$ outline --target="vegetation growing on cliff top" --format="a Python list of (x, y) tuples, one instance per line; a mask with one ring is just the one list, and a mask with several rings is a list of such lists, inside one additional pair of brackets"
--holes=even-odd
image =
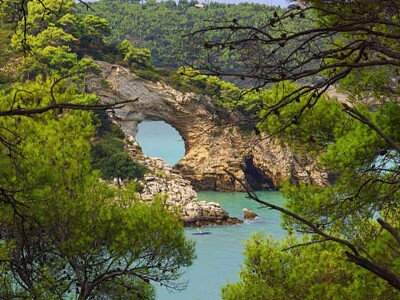
[(98, 172), (93, 172), (91, 167), (90, 142), (95, 130), (90, 109), (105, 109), (97, 103), (97, 97), (86, 92), (84, 79), (99, 70), (90, 59), (82, 58), (86, 51), (97, 52), (103, 43), (101, 36), (107, 32), (106, 21), (97, 17), (89, 16), (81, 18), (71, 13), (76, 1), (47, 0), (43, 1), (20, 1), (11, 0), (2, 2), (0, 9), (2, 37), (12, 44), (10, 49), (7, 42), (0, 44), (2, 56), (0, 63), (4, 77), (0, 98), (0, 299), (24, 298), (41, 299), (75, 298), (80, 299), (97, 298), (154, 299), (154, 292), (150, 282), (158, 282), (178, 290), (185, 285), (178, 281), (183, 268), (191, 264), (194, 254), (193, 244), (185, 239), (178, 212), (167, 210), (163, 199), (157, 199), (151, 203), (143, 203), (135, 198), (135, 187), (128, 184), (125, 190), (101, 182)]
[[(319, 162), (319, 167), (326, 169), (335, 181), (332, 185), (323, 188), (312, 183), (305, 185), (293, 180), (285, 185), (283, 192), (290, 199), (286, 207), (299, 218), (285, 217), (284, 222), (290, 233), (295, 231), (306, 233), (303, 241), (290, 240), (279, 243), (273, 243), (259, 236), (249, 242), (246, 262), (240, 282), (223, 289), (223, 296), (227, 299), (248, 299), (250, 294), (255, 299), (280, 299), (308, 297), (349, 297), (362, 299), (366, 297), (391, 299), (398, 296), (399, 261), (398, 228), (398, 176), (399, 152), (397, 126), (399, 113), (397, 80), (398, 76), (398, 1), (381, 1), (377, 3), (365, 1), (310, 1), (311, 7), (303, 5), (287, 11), (248, 4), (229, 6), (214, 3), (204, 10), (193, 8), (194, 3), (150, 2), (139, 4), (100, 1), (96, 7), (125, 12), (117, 14), (119, 19), (109, 18), (119, 36), (112, 39), (116, 42), (126, 38), (134, 45), (151, 49), (155, 64), (166, 66), (179, 66), (178, 60), (195, 63), (195, 67), (210, 74), (235, 81), (255, 84), (253, 91), (246, 91), (245, 95), (236, 87), (219, 83), (217, 77), (208, 77), (193, 69), (185, 68), (186, 77), (180, 77), (180, 72), (169, 78), (181, 91), (190, 88), (220, 96), (228, 90), (227, 97), (219, 97), (228, 106), (245, 108), (257, 113), (260, 121), (256, 130), (273, 134), (292, 147), (296, 155), (307, 154)], [(342, 103), (325, 97), (324, 92), (332, 86), (346, 95), (348, 102)], [(174, 41), (184, 33), (186, 28), (196, 34), (190, 36), (190, 47), (184, 48)], [(330, 269), (329, 275), (321, 276), (319, 267)], [(297, 281), (302, 282), (285, 294), (282, 285), (287, 290)], [(263, 90), (274, 83), (278, 83), (274, 88)], [(310, 245), (297, 248), (296, 243)]]
[[(157, 281), (176, 288), (181, 266), (189, 266), (193, 257), (193, 245), (186, 241), (176, 214), (166, 211), (162, 198), (149, 205), (133, 200), (133, 187), (122, 190), (100, 183), (98, 174), (91, 171), (90, 145), (88, 141), (95, 131), (88, 108), (96, 108), (96, 98), (85, 91), (84, 78), (97, 70), (91, 60), (81, 58), (86, 54), (100, 58), (120, 61), (137, 70), (154, 72), (149, 65), (149, 48), (157, 64), (177, 67), (177, 57), (183, 60), (197, 59), (198, 68), (219, 76), (237, 76), (239, 80), (254, 80), (256, 88), (238, 100), (230, 101), (238, 92), (237, 88), (214, 77), (208, 77), (191, 68), (186, 71), (194, 76), (179, 78), (180, 74), (172, 74), (172, 80), (183, 89), (193, 86), (199, 89), (208, 89), (228, 106), (241, 106), (259, 114), (260, 121), (256, 130), (272, 133), (291, 146), (296, 154), (309, 154), (334, 177), (334, 183), (325, 187), (288, 180), (282, 191), (289, 199), (286, 209), (274, 207), (285, 213), (284, 225), (289, 231), (304, 234), (303, 238), (274, 242), (257, 234), (247, 243), (246, 258), (238, 283), (223, 288), (223, 299), (313, 299), (317, 298), (392, 299), (398, 297), (400, 284), (399, 187), (399, 59), (398, 1), (310, 1), (311, 7), (303, 6), (287, 11), (246, 4), (235, 6), (213, 4), (203, 10), (195, 9), (191, 3), (170, 1), (162, 3), (149, 1), (144, 4), (100, 2), (92, 6), (119, 13), (112, 25), (123, 25), (115, 41), (129, 39), (118, 47), (105, 43), (102, 37), (113, 32), (108, 29), (106, 20), (99, 17), (73, 15), (74, 1), (35, 1), (5, 0), (1, 7), (1, 54), (1, 82), (5, 84), (0, 94), (0, 215), (0, 298), (25, 297), (52, 299), (72, 296), (82, 300), (91, 297), (145, 299), (155, 297), (148, 281)], [(184, 24), (195, 33), (192, 45), (203, 50), (175, 56), (182, 43), (175, 34)], [(323, 92), (333, 86), (347, 96), (346, 103), (328, 99)], [(210, 28), (190, 20), (192, 14), (202, 21), (210, 16)], [(279, 83), (269, 90), (259, 89), (272, 83)], [(154, 19), (157, 26), (153, 27), (144, 17)], [(159, 39), (161, 32), (172, 38)], [(135, 31), (128, 27), (135, 22)]]

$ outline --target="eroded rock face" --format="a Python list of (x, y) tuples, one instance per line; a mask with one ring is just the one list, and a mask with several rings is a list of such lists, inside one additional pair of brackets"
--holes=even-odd
[[(113, 117), (119, 124), (126, 134), (135, 137), (137, 130), (137, 125), (144, 120), (161, 120), (168, 123), (178, 130), (185, 142), (186, 154), (173, 168), (191, 183), (196, 190), (235, 191), (242, 191), (243, 187), (239, 182), (232, 179), (227, 170), (241, 181), (254, 189), (278, 189), (280, 180), (289, 177), (294, 181), (314, 182), (320, 184), (325, 184), (327, 180), (325, 174), (318, 171), (310, 159), (294, 157), (290, 150), (272, 139), (267, 139), (264, 134), (256, 135), (251, 132), (243, 132), (240, 127), (235, 125), (246, 117), (238, 113), (232, 113), (216, 105), (215, 101), (205, 96), (188, 93), (184, 94), (163, 83), (152, 83), (139, 78), (128, 70), (122, 67), (103, 62), (98, 62), (103, 71), (102, 75), (103, 85), (101, 79), (93, 80), (90, 84), (103, 102), (108, 103), (121, 102), (135, 99), (139, 99), (113, 111)], [(104, 80), (108, 81), (108, 86), (104, 86)]]

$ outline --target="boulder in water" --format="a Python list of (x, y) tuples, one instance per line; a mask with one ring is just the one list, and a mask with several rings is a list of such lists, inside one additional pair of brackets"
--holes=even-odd
[(254, 219), (259, 216), (254, 212), (246, 208), (243, 209), (244, 219)]

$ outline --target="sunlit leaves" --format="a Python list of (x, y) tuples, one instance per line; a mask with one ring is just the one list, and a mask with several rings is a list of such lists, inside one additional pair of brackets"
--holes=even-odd
[[(373, 275), (367, 271), (348, 264), (342, 257), (343, 251), (339, 246), (330, 242), (318, 242), (307, 237), (300, 240), (292, 236), (280, 242), (275, 242), (270, 238), (266, 238), (261, 234), (255, 234), (246, 242), (245, 251), (246, 259), (240, 273), (240, 281), (236, 283), (231, 283), (222, 288), (222, 298), (226, 300), (231, 299), (239, 300), (244, 299), (344, 299), (394, 299), (398, 296), (398, 292), (385, 284), (383, 280), (376, 280)], [(302, 243), (311, 244), (301, 247), (295, 246)]]
[(201, 74), (201, 72), (195, 69), (188, 67), (182, 67), (177, 70), (176, 75), (173, 75), (166, 79), (169, 83), (179, 90), (193, 92), (207, 95), (219, 100), (221, 105), (228, 107), (232, 107), (234, 103), (240, 99), (241, 90), (236, 86), (233, 83), (222, 80), (216, 76), (209, 76)]
[(133, 68), (134, 69), (145, 69), (150, 66), (150, 62), (151, 54), (150, 50), (146, 48), (137, 48), (132, 45), (129, 41), (125, 39), (120, 44), (118, 48), (118, 52), (119, 60), (125, 65)]
[[(107, 33), (107, 24), (103, 19), (87, 16), (84, 22), (68, 13), (74, 1), (41, 1), (28, 1), (28, 12), (20, 22), (13, 39), (14, 50), (22, 54), (15, 78), (20, 80), (0, 91), (0, 197), (0, 298), (64, 299), (72, 297), (82, 299), (108, 297), (114, 299), (154, 299), (154, 293), (149, 281), (159, 282), (178, 289), (185, 286), (177, 281), (183, 268), (191, 264), (194, 254), (193, 243), (186, 241), (178, 214), (173, 210), (168, 209), (162, 199), (149, 203), (142, 202), (136, 198), (136, 184), (125, 183), (124, 190), (101, 180), (97, 171), (92, 170), (90, 148), (90, 141), (95, 131), (90, 111), (84, 110), (68, 109), (60, 107), (76, 108), (97, 103), (97, 97), (87, 93), (84, 79), (88, 74), (100, 71), (90, 59), (82, 59), (71, 50), (81, 43), (90, 48), (101, 46), (102, 36)], [(122, 176), (128, 172), (123, 167), (132, 162), (120, 143), (118, 149), (123, 156)], [(113, 167), (118, 166), (120, 161), (114, 161)]]
[[(20, 293), (34, 297), (50, 299), (85, 293), (84, 286), (94, 290), (86, 295), (124, 295), (127, 286), (133, 284), (144, 289), (136, 293), (144, 293), (151, 297), (146, 281), (144, 286), (136, 281), (144, 279), (160, 282), (175, 288), (181, 288), (177, 280), (181, 273), (180, 268), (190, 265), (193, 258), (193, 245), (185, 239), (178, 213), (173, 210), (168, 210), (162, 198), (147, 204), (136, 199), (136, 186), (127, 184), (124, 190), (101, 182), (97, 173), (91, 171), (90, 140), (94, 132), (90, 111), (51, 111), (31, 117), (3, 117), (0, 124), (4, 134), (17, 152), (10, 157), (10, 149), (2, 145), (0, 187), (15, 190), (14, 199), (20, 203), (17, 212), (8, 204), (1, 202), (2, 219), (1, 225), (0, 255), (3, 259), (0, 266), (5, 269), (0, 290), (7, 291), (14, 296)], [(39, 78), (34, 82), (27, 82), (23, 85), (15, 84), (12, 90), (1, 92), (1, 110), (23, 106), (28, 108), (46, 106), (54, 100), (49, 90), (53, 81), (51, 77), (44, 82)], [(79, 103), (91, 103), (96, 99), (92, 96), (78, 91), (75, 85), (62, 84), (52, 90), (58, 100)], [(120, 288), (106, 290), (102, 277), (108, 278), (109, 274), (117, 274), (110, 276)], [(25, 251), (29, 251), (29, 260), (22, 260), (26, 256)], [(29, 287), (24, 290), (20, 282)], [(12, 264), (19, 267), (15, 270), (11, 268)], [(124, 289), (124, 280), (127, 284)]]

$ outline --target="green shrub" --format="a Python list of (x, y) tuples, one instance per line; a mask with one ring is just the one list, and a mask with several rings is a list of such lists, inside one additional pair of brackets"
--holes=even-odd
[(99, 112), (95, 112), (92, 116), (92, 120), (93, 124), (97, 127), (97, 135), (101, 137), (110, 136), (115, 137), (120, 139), (124, 139), (125, 135), (121, 128), (117, 125), (113, 123), (112, 122), (108, 115), (106, 111), (97, 111)]
[(161, 76), (155, 72), (150, 70), (135, 70), (135, 72), (138, 76), (142, 78), (153, 82), (157, 82), (161, 80)]
[(156, 173), (156, 177), (161, 178), (163, 178), (165, 175), (164, 171), (160, 170), (159, 169)]
[(97, 127), (97, 133), (101, 139), (91, 148), (92, 162), (92, 168), (100, 171), (102, 178), (107, 179), (117, 178), (126, 179), (142, 179), (146, 171), (146, 168), (139, 164), (133, 161), (131, 157), (125, 152), (123, 139), (125, 136), (124, 132), (115, 124), (112, 123), (106, 111), (100, 111), (93, 114), (93, 122)]
[(124, 151), (124, 142), (118, 138), (112, 137), (108, 137), (103, 139), (93, 146), (91, 151), (92, 159), (92, 168), (100, 171), (102, 178), (107, 179), (117, 178), (126, 179), (142, 179), (147, 170), (145, 167), (133, 161), (131, 157)]
[(102, 88), (110, 88), (110, 86), (109, 82), (105, 79), (101, 79), (100, 84)]
[(156, 71), (160, 76), (165, 77), (170, 76), (174, 71), (168, 69), (162, 68), (157, 68)]

